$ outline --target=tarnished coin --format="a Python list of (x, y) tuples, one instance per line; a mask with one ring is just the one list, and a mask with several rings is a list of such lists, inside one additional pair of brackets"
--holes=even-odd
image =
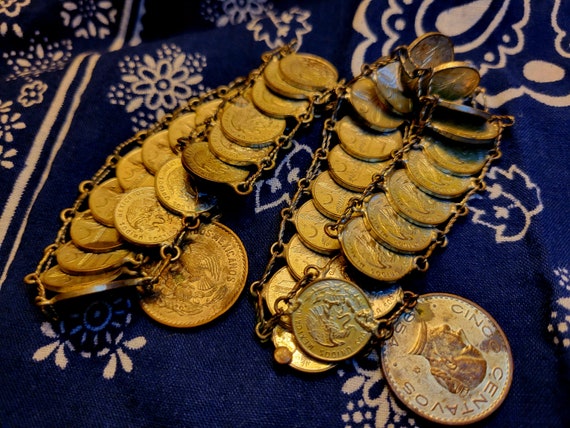
[(55, 253), (58, 265), (63, 272), (73, 275), (91, 275), (98, 274), (114, 270), (126, 264), (134, 261), (134, 255), (131, 250), (123, 249), (118, 249), (103, 253), (96, 253), (83, 251), (74, 245), (73, 242), (69, 241), (58, 248)]
[(208, 142), (204, 141), (188, 144), (182, 152), (182, 164), (189, 172), (203, 179), (217, 183), (226, 183), (232, 185), (237, 185), (246, 180), (249, 174), (249, 170), (247, 169), (227, 164), (216, 157), (209, 149)]
[(407, 175), (414, 184), (425, 192), (437, 197), (446, 199), (460, 197), (473, 187), (473, 182), (471, 177), (459, 176), (448, 174), (435, 167), (428, 159), (422, 150), (410, 150), (405, 155)]
[(325, 226), (331, 221), (316, 209), (312, 200), (308, 200), (297, 211), (293, 219), (299, 237), (304, 244), (311, 249), (322, 254), (329, 255), (340, 248), (338, 240), (334, 239), (325, 233)]
[(402, 301), (404, 293), (401, 287), (397, 284), (391, 284), (384, 289), (373, 291), (365, 291), (373, 311), (375, 319), (379, 319), (385, 317), (394, 309), (396, 305)]
[(387, 102), (393, 112), (397, 114), (408, 114), (412, 112), (413, 108), (413, 100), (404, 93), (404, 88), (400, 79), (401, 73), (401, 66), (399, 62), (394, 61), (384, 66), (380, 67), (372, 73), (372, 78), (376, 85), (376, 90), (379, 97)]
[(332, 88), (336, 83), (338, 79), (338, 73), (335, 67), (330, 62), (323, 58), (318, 56), (306, 53), (300, 53), (292, 53), (282, 58), (279, 62), (279, 69), (284, 80), (288, 83), (294, 86), (305, 90), (320, 91)]
[(343, 149), (353, 157), (366, 161), (373, 162), (386, 160), (390, 158), (392, 152), (401, 148), (403, 144), (402, 136), (399, 130), (383, 133), (374, 131), (369, 128), (361, 126), (348, 115), (347, 115), (335, 124), (335, 129)]
[(286, 120), (268, 116), (259, 111), (251, 101), (243, 102), (243, 97), (242, 99), (230, 103), (224, 107), (220, 114), (220, 127), (226, 137), (238, 144), (248, 147), (264, 147), (273, 143), (277, 137), (281, 136), (285, 130), (286, 126)]
[(300, 348), (310, 356), (322, 361), (333, 362), (345, 360), (357, 354), (367, 345), (374, 327), (373, 312), (364, 292), (354, 284), (348, 281), (337, 279), (320, 279), (309, 285), (296, 297), (294, 305), (296, 308), (291, 315), (293, 334)]
[[(282, 364), (287, 364), (293, 368), (302, 372), (311, 373), (320, 373), (335, 367), (334, 363), (323, 362), (310, 357), (300, 349), (293, 334), (278, 325), (272, 331), (272, 341), (276, 349), (274, 354), (276, 361)], [(284, 360), (281, 355), (286, 355)]]
[(510, 388), (513, 372), (513, 363), (510, 346), (505, 335), (495, 320), (483, 309), (466, 298), (440, 293), (420, 296), (413, 312), (403, 314), (395, 324), (393, 336), (382, 344), (381, 361), (386, 380), (398, 398), (408, 407), (422, 417), (439, 424), (462, 425), (479, 421), (487, 417), (501, 405)]
[(142, 155), (142, 148), (138, 147), (129, 152), (118, 161), (116, 168), (116, 176), (122, 189), (126, 191), (139, 187), (154, 186), (154, 177), (146, 168), (143, 162)]
[(268, 89), (262, 76), (256, 80), (253, 86), (251, 95), (253, 103), (260, 111), (269, 116), (283, 119), (289, 117), (295, 117), (305, 112), (309, 106), (309, 102), (306, 100), (297, 100), (280, 96)]
[(456, 175), (467, 176), (478, 174), (482, 169), (487, 159), (488, 152), (487, 148), (471, 145), (467, 145), (447, 142), (441, 139), (436, 139), (426, 134), (422, 139), (421, 144), (426, 155), (434, 165), (443, 171)]
[(163, 207), (158, 201), (154, 187), (140, 187), (125, 193), (117, 205), (115, 212), (115, 224), (117, 229), (124, 239), (137, 245), (146, 246), (158, 246), (164, 243), (169, 243), (176, 235), (182, 227), (182, 223), (180, 218)]
[(375, 194), (365, 202), (364, 211), (365, 217), (365, 226), (372, 236), (378, 241), (389, 248), (399, 252), (412, 253), (416, 253), (424, 250), (437, 238), (438, 232), (436, 228), (432, 227), (421, 227), (408, 221), (397, 213), (389, 203), (385, 194), (381, 192)]
[(267, 87), (276, 93), (284, 97), (293, 99), (302, 100), (310, 98), (314, 93), (314, 91), (301, 89), (286, 82), (281, 75), (279, 64), (279, 59), (274, 58), (265, 66), (263, 73), (264, 82), (266, 83)]
[(328, 153), (329, 173), (332, 179), (341, 186), (349, 190), (356, 192), (361, 192), (365, 190), (368, 185), (372, 182), (375, 175), (382, 173), (389, 163), (389, 160), (380, 162), (368, 162), (357, 159), (351, 156), (338, 144)]
[(391, 205), (397, 212), (408, 220), (420, 226), (436, 226), (448, 220), (455, 211), (455, 204), (448, 200), (433, 197), (424, 192), (412, 183), (405, 170), (399, 169), (390, 174), (386, 185), (387, 190), (386, 194)]
[(381, 100), (376, 90), (376, 83), (370, 78), (364, 77), (357, 80), (348, 87), (348, 99), (353, 108), (367, 125), (376, 130), (382, 132), (394, 131), (404, 122), (403, 118), (390, 112), (385, 100)]
[(217, 98), (212, 100), (206, 101), (196, 107), (195, 112), (195, 126), (197, 127), (204, 124), (207, 120), (215, 119), (224, 100), (220, 98)]
[(298, 279), (303, 277), (305, 268), (309, 265), (315, 266), (320, 270), (326, 266), (331, 259), (329, 256), (316, 252), (307, 247), (300, 239), (298, 234), (294, 234), (284, 248), (284, 255), (292, 275)]
[(113, 227), (109, 227), (102, 224), (95, 220), (89, 209), (83, 212), (78, 212), (71, 222), (70, 229), (70, 235), (72, 242), (79, 248), (91, 252), (105, 252), (114, 250), (123, 245), (123, 241), (117, 230)]
[(112, 281), (122, 273), (122, 268), (117, 269), (97, 274), (87, 275), (73, 275), (63, 272), (57, 264), (42, 273), (40, 276), (40, 280), (46, 289), (57, 292), (66, 292), (70, 290), (74, 290), (80, 288), (87, 288), (99, 284), (103, 284)]
[(178, 153), (179, 149), (179, 138), (188, 138), (195, 129), (196, 127), (196, 112), (188, 112), (183, 114), (182, 114), (171, 121), (168, 126), (168, 138), (169, 144), (173, 152)]
[(415, 256), (409, 254), (397, 253), (390, 250), (376, 241), (366, 229), (363, 217), (354, 217), (345, 224), (340, 233), (339, 239), (343, 253), (348, 261), (357, 269), (364, 274), (376, 280), (388, 282), (395, 281), (401, 278), (410, 272), (415, 268)]
[(431, 77), (427, 82), (426, 92), (430, 94), (435, 94), (446, 100), (452, 101), (462, 99), (471, 96), (479, 85), (480, 79), (480, 75), (477, 69), (468, 63), (457, 61), (452, 61), (434, 67), (432, 73)]
[(121, 187), (117, 178), (111, 178), (106, 180), (94, 187), (89, 196), (88, 205), (94, 219), (95, 219), (102, 224), (110, 227), (114, 227), (114, 211), (118, 202), (124, 193), (123, 188)]
[(143, 141), (141, 155), (145, 166), (154, 176), (163, 165), (170, 160), (177, 158), (177, 155), (172, 151), (168, 135), (168, 129), (165, 129), (149, 136)]
[(269, 155), (274, 146), (270, 145), (263, 147), (248, 147), (240, 145), (230, 140), (226, 137), (217, 123), (214, 123), (210, 129), (208, 136), (208, 146), (211, 152), (222, 161), (231, 165), (238, 166), (244, 166), (256, 164)]
[(285, 310), (288, 308), (285, 302), (281, 301), (276, 309), (275, 305), (278, 299), (287, 296), (293, 289), (298, 281), (291, 275), (291, 273), (286, 265), (275, 272), (266, 283), (263, 290), (263, 297), (270, 312), (274, 316), (278, 309)]
[(437, 66), (454, 60), (454, 49), (452, 41), (449, 37), (437, 32), (428, 32), (417, 38), (413, 42), (409, 44), (408, 49), (409, 57), (414, 63), (417, 68), (432, 68)]
[(356, 198), (361, 195), (338, 185), (331, 177), (328, 171), (324, 171), (311, 183), (311, 193), (313, 198), (313, 202), (318, 211), (327, 217), (335, 220), (340, 218), (344, 212), (351, 198)]
[(171, 264), (161, 275), (155, 287), (156, 297), (141, 299), (141, 305), (144, 311), (156, 321), (169, 326), (181, 328), (193, 327), (205, 324), (217, 318), (228, 311), (238, 299), (247, 280), (248, 264), (246, 251), (239, 237), (229, 228), (219, 223), (213, 223), (202, 225), (198, 233), (193, 235), (189, 243), (184, 247), (179, 259)]

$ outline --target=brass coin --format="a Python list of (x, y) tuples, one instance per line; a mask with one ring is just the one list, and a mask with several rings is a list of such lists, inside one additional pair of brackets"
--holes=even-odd
[(487, 159), (488, 149), (472, 145), (454, 144), (426, 135), (422, 139), (422, 146), (426, 155), (434, 165), (443, 171), (454, 175), (467, 176), (478, 174), (482, 169)]
[(224, 100), (219, 98), (218, 98), (204, 102), (196, 107), (195, 112), (195, 126), (197, 127), (204, 124), (207, 121), (211, 119), (215, 119), (219, 111), (220, 107)]
[(137, 245), (146, 246), (158, 246), (164, 243), (169, 243), (176, 235), (182, 227), (181, 219), (164, 208), (158, 201), (154, 187), (139, 187), (124, 194), (124, 195), (118, 203), (115, 212), (115, 224), (117, 229), (124, 239)]
[(414, 264), (415, 256), (406, 254), (398, 253), (390, 250), (376, 241), (367, 231), (362, 217), (354, 217), (345, 224), (340, 233), (339, 238), (341, 245), (342, 251), (348, 261), (357, 269), (364, 274), (374, 279), (387, 282), (395, 281), (401, 278), (413, 270), (415, 266)]
[(404, 88), (400, 79), (401, 73), (401, 67), (400, 63), (395, 61), (379, 68), (372, 74), (372, 78), (376, 85), (375, 89), (381, 100), (385, 100), (395, 114), (408, 114), (412, 112), (413, 108), (413, 100), (404, 93)]
[[(292, 291), (295, 286), (297, 281), (291, 274), (288, 268), (284, 266), (274, 273), (264, 286), (263, 293), (263, 297), (270, 312), (273, 316), (277, 311), (275, 305), (278, 299), (286, 296)], [(286, 310), (287, 306), (285, 302), (281, 301), (279, 304), (279, 309)]]
[(462, 99), (471, 96), (479, 85), (480, 79), (480, 75), (477, 69), (468, 63), (458, 61), (454, 61), (439, 65), (433, 68), (432, 75), (427, 83), (428, 85), (426, 93), (435, 94), (446, 100), (452, 101)]
[(71, 222), (70, 229), (70, 235), (72, 242), (79, 248), (91, 252), (105, 252), (114, 250), (120, 247), (123, 243), (120, 235), (116, 229), (112, 227), (108, 227), (96, 221), (90, 211), (88, 210), (82, 212), (78, 212)]
[(445, 173), (434, 166), (425, 155), (422, 150), (411, 150), (405, 154), (406, 166), (406, 170), (409, 178), (415, 185), (424, 191), (436, 197), (447, 199), (458, 197), (464, 194), (473, 187), (473, 183), (471, 177), (457, 176)]
[(110, 227), (114, 227), (114, 211), (118, 202), (124, 193), (123, 188), (121, 187), (117, 178), (111, 178), (95, 186), (89, 195), (88, 204), (91, 213), (96, 220), (102, 224)]
[(383, 172), (390, 161), (376, 162), (368, 162), (357, 159), (351, 156), (338, 144), (328, 153), (329, 174), (338, 184), (346, 189), (356, 192), (361, 192), (365, 190), (368, 185), (372, 182), (374, 176)]
[(91, 287), (95, 285), (107, 283), (118, 277), (122, 272), (121, 268), (97, 274), (87, 275), (73, 275), (63, 272), (59, 266), (55, 265), (41, 274), (40, 279), (46, 289), (57, 292), (65, 292), (78, 289)]
[(380, 290), (372, 291), (374, 292), (365, 291), (366, 294), (373, 311), (375, 319), (380, 319), (387, 316), (403, 298), (404, 294), (402, 288), (396, 284), (390, 284), (387, 288)]
[(264, 67), (263, 76), (266, 86), (276, 93), (284, 97), (299, 100), (304, 100), (310, 98), (314, 93), (314, 91), (301, 89), (290, 84), (284, 80), (281, 74), (279, 64), (279, 59), (274, 58)]
[(436, 226), (446, 221), (455, 211), (455, 204), (448, 200), (433, 197), (424, 192), (412, 183), (405, 170), (400, 169), (394, 171), (388, 178), (386, 194), (391, 206), (401, 215), (408, 220), (420, 226)]
[(328, 61), (321, 57), (309, 53), (292, 53), (282, 58), (279, 62), (279, 69), (284, 80), (288, 83), (294, 86), (305, 90), (322, 91), (333, 87), (336, 83), (338, 79), (338, 73), (335, 67)]
[(354, 109), (368, 126), (378, 131), (382, 132), (395, 131), (404, 121), (404, 119), (391, 113), (386, 105), (386, 101), (381, 99), (376, 90), (376, 83), (370, 78), (364, 77), (357, 80), (348, 87), (348, 100)]
[(222, 161), (231, 165), (238, 166), (244, 166), (257, 164), (269, 154), (274, 147), (271, 145), (259, 148), (253, 147), (248, 147), (240, 145), (226, 138), (219, 125), (215, 122), (211, 127), (208, 136), (208, 146), (211, 152)]
[(212, 321), (228, 311), (238, 299), (245, 285), (248, 269), (248, 263), (246, 251), (239, 237), (230, 228), (215, 222), (201, 226), (199, 231), (183, 249), (179, 259), (168, 267), (160, 277), (155, 287), (156, 297), (141, 299), (141, 306), (146, 313), (156, 321), (169, 326), (180, 328), (195, 327)]
[(413, 311), (402, 315), (395, 324), (393, 336), (382, 344), (381, 359), (386, 380), (398, 398), (408, 407), (419, 415), (436, 423), (450, 425), (463, 425), (479, 421), (487, 417), (499, 407), (509, 391), (513, 374), (513, 363), (510, 346), (505, 335), (497, 323), (485, 310), (465, 298), (447, 294), (440, 293), (421, 295)]
[(398, 252), (415, 253), (425, 250), (437, 237), (437, 230), (432, 227), (420, 227), (408, 221), (397, 213), (390, 205), (385, 194), (381, 192), (375, 194), (366, 201), (364, 209), (365, 219), (365, 226), (372, 236), (379, 242), (391, 249)]
[(154, 186), (154, 177), (146, 168), (143, 162), (142, 155), (142, 148), (138, 147), (129, 152), (118, 161), (116, 168), (116, 176), (121, 187), (125, 191), (141, 187)]
[(498, 122), (491, 120), (492, 116), (487, 112), (465, 105), (441, 101), (435, 109), (427, 126), (440, 135), (454, 141), (470, 144), (488, 144), (494, 142), (501, 132), (500, 126)]
[(172, 151), (168, 135), (168, 129), (165, 129), (149, 136), (143, 141), (141, 155), (145, 166), (154, 176), (166, 162), (177, 157), (175, 153)]
[(179, 144), (178, 140), (181, 138), (188, 138), (191, 134), (196, 128), (196, 112), (188, 112), (183, 114), (182, 114), (171, 121), (168, 126), (168, 139), (171, 150), (176, 153), (179, 151)]
[(302, 372), (311, 373), (320, 373), (335, 367), (335, 364), (319, 361), (310, 357), (300, 349), (292, 333), (277, 325), (272, 332), (272, 341), (276, 349), (285, 348), (289, 351), (290, 355), (289, 360), (287, 364), (293, 368)]
[(316, 208), (312, 200), (308, 200), (297, 211), (294, 217), (294, 221), (297, 231), (299, 237), (304, 244), (312, 250), (322, 254), (329, 255), (340, 248), (338, 240), (332, 238), (326, 234), (325, 227), (330, 221), (327, 217), (323, 216)]
[(302, 350), (312, 357), (322, 361), (333, 362), (345, 360), (359, 353), (367, 344), (371, 336), (371, 328), (373, 324), (373, 312), (364, 292), (351, 282), (338, 279), (322, 279), (314, 282), (306, 287), (295, 299), (295, 309), (291, 316), (294, 337)]
[(305, 100), (297, 100), (280, 96), (268, 89), (262, 76), (256, 80), (253, 86), (251, 95), (253, 102), (258, 109), (265, 114), (272, 117), (284, 119), (288, 117), (296, 117), (305, 112), (309, 106), (309, 102)]
[(450, 62), (454, 60), (454, 49), (453, 44), (450, 38), (438, 32), (430, 32), (422, 35), (409, 44), (408, 48), (409, 56), (417, 68), (432, 68), (444, 63)]
[(361, 126), (348, 115), (336, 123), (335, 129), (343, 149), (353, 157), (359, 159), (370, 162), (381, 161), (389, 159), (393, 151), (401, 148), (403, 144), (402, 136), (399, 130), (383, 133), (376, 132), (366, 127)]
[(59, 266), (62, 271), (72, 275), (91, 275), (98, 274), (114, 270), (130, 262), (134, 262), (134, 255), (130, 250), (124, 249), (118, 249), (103, 253), (96, 253), (83, 251), (74, 245), (73, 242), (69, 241), (57, 249), (55, 254)]
[(181, 160), (184, 167), (191, 173), (203, 179), (217, 183), (224, 183), (232, 185), (237, 185), (246, 180), (249, 174), (249, 170), (247, 169), (227, 164), (216, 157), (209, 149), (207, 141), (201, 141), (190, 144), (183, 149)]
[(307, 265), (311, 265), (315, 266), (320, 270), (326, 266), (331, 259), (330, 257), (314, 251), (307, 247), (300, 239), (298, 234), (294, 234), (284, 248), (284, 253), (287, 263), (292, 275), (298, 279), (304, 276), (304, 271)]
[(221, 112), (220, 125), (221, 129), (226, 137), (238, 144), (247, 147), (263, 147), (272, 144), (276, 138), (282, 135), (286, 127), (286, 120), (268, 116), (262, 113), (254, 106), (252, 102), (243, 102), (243, 98), (234, 102), (229, 103)]
[(341, 217), (351, 198), (355, 198), (360, 196), (358, 192), (353, 192), (338, 185), (331, 177), (328, 171), (324, 171), (312, 182), (311, 189), (314, 205), (320, 213), (331, 219), (335, 220)]

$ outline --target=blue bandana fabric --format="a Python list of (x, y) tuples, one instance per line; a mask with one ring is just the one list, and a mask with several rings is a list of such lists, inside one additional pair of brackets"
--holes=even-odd
[(174, 329), (158, 324), (146, 316), (131, 293), (101, 294), (74, 302), (67, 316), (52, 322), (34, 304), (35, 290), (22, 280), (34, 271), (45, 247), (53, 242), (60, 226), (59, 213), (74, 203), (81, 181), (91, 178), (115, 147), (192, 97), (229, 82), (259, 66), (263, 53), (297, 38), (300, 51), (321, 55), (335, 65), (343, 79), (359, 74), (362, 66), (429, 31), (439, 31), (452, 38), (458, 59), (473, 63), (480, 71), (488, 105), (494, 113), (514, 115), (516, 123), (504, 135), (503, 155), (488, 172), (486, 190), (469, 201), (469, 215), (453, 226), (448, 247), (434, 252), (427, 273), (411, 275), (400, 282), (403, 288), (419, 293), (442, 292), (460, 295), (482, 306), (502, 327), (513, 349), (514, 373), (511, 391), (499, 409), (477, 426), (502, 427), (569, 426), (570, 418), (570, 230), (568, 221), (570, 169), (568, 118), (570, 114), (570, 9), (566, 1), (534, 2), (527, 0), (317, 0), (313, 1), (211, 0), (184, 2), (145, 0), (0, 0), (0, 403), (1, 427), (195, 427), (199, 426), (320, 427), (428, 427), (432, 425), (406, 408), (393, 394), (382, 375), (376, 353), (355, 357), (319, 375), (298, 373), (273, 363), (272, 348), (259, 342), (253, 330), (255, 314), (246, 288), (261, 276), (277, 233), (279, 220), (320, 141), (319, 130), (303, 133), (270, 173), (262, 177), (249, 197), (235, 198), (229, 189), (223, 221), (241, 237), (249, 255), (249, 283), (235, 305), (219, 319), (196, 329)]

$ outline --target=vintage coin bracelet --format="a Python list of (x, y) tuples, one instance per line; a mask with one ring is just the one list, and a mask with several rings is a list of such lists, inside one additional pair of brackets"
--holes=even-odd
[(321, 147), (317, 149), (305, 177), (301, 179), (289, 206), (282, 211), (278, 240), (271, 246), (269, 262), (261, 278), (250, 286), (257, 313), (256, 333), (262, 341), (273, 341), (275, 361), (305, 372), (323, 372), (341, 361), (377, 348), (388, 385), (405, 405), (423, 417), (442, 424), (461, 425), (482, 420), (502, 403), (510, 387), (513, 369), (510, 345), (496, 321), (479, 306), (461, 297), (443, 293), (420, 295), (402, 289), (396, 282), (413, 271), (426, 271), (430, 254), (447, 243), (447, 235), (458, 218), (467, 214), (467, 200), (476, 192), (485, 190), (484, 179), (491, 162), (501, 155), (499, 148), (503, 129), (513, 124), (513, 117), (491, 115), (478, 101), (482, 92), (478, 71), (470, 64), (454, 60), (454, 50), (450, 39), (438, 33), (429, 33), (364, 67), (361, 74), (337, 89), (330, 115), (324, 121)]

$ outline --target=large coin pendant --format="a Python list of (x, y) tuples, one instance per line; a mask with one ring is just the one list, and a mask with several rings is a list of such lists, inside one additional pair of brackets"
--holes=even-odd
[(302, 291), (292, 304), (296, 308), (291, 315), (293, 331), (296, 340), (300, 347), (309, 355), (319, 360), (332, 362), (345, 360), (355, 355), (365, 347), (371, 336), (371, 325), (373, 325), (373, 312), (364, 292), (352, 283), (345, 280), (329, 278), (315, 281)]
[(178, 261), (174, 262), (160, 277), (158, 282), (155, 286), (156, 296), (143, 299), (141, 303), (142, 308), (151, 318), (165, 325), (181, 328), (193, 327), (205, 324), (224, 314), (237, 300), (246, 282), (248, 267), (247, 254), (239, 237), (230, 228), (218, 223), (211, 223), (202, 227), (183, 250)]
[(507, 394), (512, 380), (513, 364), (510, 346), (500, 327), (490, 315), (476, 304), (458, 296), (437, 293), (420, 296), (414, 310), (401, 316), (394, 326), (394, 335), (382, 345), (381, 358), (386, 380), (399, 399), (412, 410), (431, 421), (451, 425), (463, 425), (481, 420), (497, 409)]

